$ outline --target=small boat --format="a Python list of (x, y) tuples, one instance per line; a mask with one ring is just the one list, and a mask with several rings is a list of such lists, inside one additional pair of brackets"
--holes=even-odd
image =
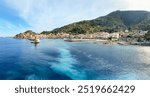
[(70, 38), (64, 38), (63, 40), (68, 42), (72, 42), (72, 39)]
[(36, 44), (40, 43), (40, 39), (35, 39), (30, 42)]

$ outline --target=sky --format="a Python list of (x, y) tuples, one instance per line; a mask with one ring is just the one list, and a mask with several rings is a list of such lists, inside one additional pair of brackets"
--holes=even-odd
[(150, 11), (150, 0), (0, 0), (0, 36), (4, 37), (13, 36), (16, 34), (23, 32), (27, 30), (32, 30), (35, 32), (39, 33), (43, 31), (49, 31), (54, 29), (71, 23), (76, 22), (83, 20), (88, 20), (96, 18), (102, 16), (106, 15), (111, 12), (113, 11), (120, 10), (143, 10)]

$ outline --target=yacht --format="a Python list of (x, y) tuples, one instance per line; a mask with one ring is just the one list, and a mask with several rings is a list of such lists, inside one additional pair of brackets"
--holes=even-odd
[(40, 43), (40, 39), (36, 38), (32, 40), (31, 43), (38, 44), (36, 43)]

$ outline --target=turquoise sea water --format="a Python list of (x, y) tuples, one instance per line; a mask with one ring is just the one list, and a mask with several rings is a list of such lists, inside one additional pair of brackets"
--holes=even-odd
[(60, 80), (139, 80), (137, 79), (144, 80), (150, 80), (150, 47), (132, 46), (107, 45), (98, 44), (82, 42), (66, 42), (62, 40), (45, 39), (41, 40), (40, 44), (36, 45), (32, 44), (27, 40), (22, 40), (10, 38), (0, 38), (0, 79), (3, 80)]

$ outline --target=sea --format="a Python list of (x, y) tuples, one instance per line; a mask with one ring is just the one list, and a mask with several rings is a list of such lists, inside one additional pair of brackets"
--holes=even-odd
[(59, 39), (41, 39), (40, 44), (35, 44), (31, 43), (31, 41), (23, 39), (5, 38), (0, 38), (0, 80), (150, 80), (150, 47), (146, 46), (121, 45), (99, 44), (87, 42), (67, 42), (63, 40)]

